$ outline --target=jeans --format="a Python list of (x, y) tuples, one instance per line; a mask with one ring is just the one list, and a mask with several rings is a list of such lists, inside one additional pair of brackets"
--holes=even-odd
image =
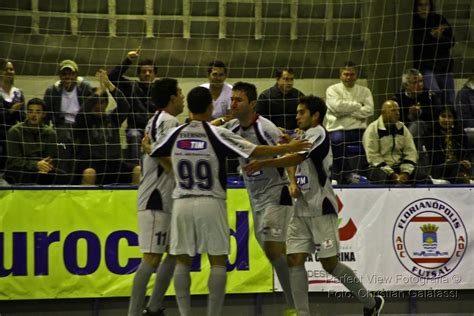
[(430, 70), (423, 70), (424, 86), (440, 97), (441, 100), (444, 105), (448, 104), (453, 106), (455, 98), (455, 93), (454, 80), (453, 73), (435, 73)]
[(359, 169), (367, 164), (365, 152), (362, 143), (362, 137), (365, 129), (355, 129), (353, 130), (348, 130), (334, 131), (329, 133), (331, 141), (331, 147), (333, 155), (333, 163), (332, 178), (340, 183), (338, 184), (345, 183), (348, 177), (353, 173), (359, 173)]
[(139, 161), (141, 156), (141, 142), (144, 135), (144, 131), (141, 129), (128, 129), (126, 133), (127, 145), (127, 158), (134, 162), (135, 162), (137, 165)]

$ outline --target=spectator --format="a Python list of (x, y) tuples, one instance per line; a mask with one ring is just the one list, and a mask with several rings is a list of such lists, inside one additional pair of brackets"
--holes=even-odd
[(225, 81), (227, 77), (227, 69), (225, 64), (221, 61), (216, 60), (210, 63), (207, 70), (209, 83), (201, 84), (201, 86), (209, 89), (212, 97), (214, 109), (212, 115), (212, 119), (228, 116), (230, 109), (232, 90), (232, 85), (226, 83)]
[(0, 82), (0, 178), (5, 165), (7, 154), (6, 135), (9, 128), (24, 119), (23, 107), (25, 101), (23, 93), (20, 89), (14, 86), (15, 72), (13, 64), (11, 61), (5, 60), (2, 64), (3, 73)]
[(294, 74), (293, 69), (284, 67), (277, 70), (275, 75), (276, 79), (276, 84), (272, 87), (262, 92), (258, 97), (257, 110), (258, 113), (269, 119), (278, 127), (286, 129), (293, 130), (297, 127), (295, 118), (296, 112), (300, 97), (305, 96), (302, 92), (294, 88)]
[(138, 163), (141, 155), (141, 140), (144, 134), (144, 130), (149, 119), (156, 110), (155, 105), (151, 97), (151, 90), (152, 84), (156, 77), (157, 71), (153, 61), (149, 59), (143, 59), (138, 62), (137, 72), (138, 80), (132, 80), (123, 76), (133, 62), (140, 57), (140, 49), (137, 50), (128, 52), (127, 56), (120, 65), (111, 70), (109, 76), (110, 80), (127, 98), (130, 108), (127, 118), (127, 128), (126, 133), (127, 145), (127, 158), (131, 159), (134, 163)]
[(460, 122), (456, 119), (454, 110), (450, 107), (446, 107), (439, 111), (437, 115), (438, 119), (435, 124), (434, 129), (430, 134), (433, 137), (427, 138), (424, 142), (430, 156), (432, 165), (431, 174), (433, 178), (447, 180), (453, 183), (457, 183), (470, 184), (471, 164), (469, 160), (469, 153), (467, 147), (467, 137), (462, 131)]
[[(102, 184), (130, 183), (138, 184), (140, 175), (140, 167), (124, 161), (122, 151), (120, 140), (120, 127), (127, 117), (130, 107), (124, 94), (111, 83), (107, 76), (106, 71), (101, 69), (96, 75), (100, 83), (100, 87), (95, 89), (93, 94), (88, 98), (84, 107), (78, 115), (75, 126), (78, 135), (77, 139), (79, 143), (78, 148), (78, 165), (77, 172), (82, 174), (82, 179), (81, 184), (87, 185)], [(108, 105), (108, 96), (107, 91), (111, 93), (117, 103), (117, 107), (109, 112), (105, 112)]]
[(458, 117), (463, 129), (466, 128), (474, 128), (474, 73), (469, 79), (463, 86), (459, 91), (456, 97), (456, 113)]
[(400, 109), (398, 103), (392, 100), (388, 100), (383, 103), (382, 112), (378, 119), (369, 125), (363, 135), (363, 144), (367, 155), (367, 159), (369, 163), (368, 178), (371, 182), (379, 184), (409, 184), (415, 181), (422, 182), (427, 181), (426, 178), (421, 172), (415, 173), (416, 166), (418, 155), (412, 136), (408, 129), (403, 123), (399, 121), (400, 115)]
[(406, 69), (402, 76), (402, 90), (396, 94), (391, 98), (399, 104), (401, 113), (401, 121), (406, 124), (414, 138), (415, 143), (418, 151), (422, 151), (422, 138), (427, 135), (428, 130), (432, 130), (432, 126), (434, 121), (434, 114), (440, 105), (439, 99), (424, 87), (423, 76), (417, 69)]
[(59, 163), (58, 167), (71, 175), (71, 182), (73, 178), (72, 174), (74, 170), (75, 157), (74, 132), (73, 127), (76, 120), (76, 116), (81, 110), (88, 96), (92, 95), (92, 86), (82, 78), (78, 76), (78, 66), (73, 60), (65, 59), (59, 65), (59, 76), (60, 80), (46, 89), (44, 99), (46, 106), (46, 122), (52, 121), (57, 134), (58, 142), (62, 144), (62, 149), (59, 153)]
[(7, 181), (13, 184), (62, 184), (64, 179), (61, 171), (55, 168), (57, 155), (57, 143), (56, 134), (51, 126), (44, 124), (45, 110), (46, 105), (42, 99), (34, 98), (29, 101), (27, 105), (26, 120), (13, 126), (7, 133), (7, 141), (9, 157), (7, 158), (5, 177)]
[(341, 82), (330, 86), (326, 91), (326, 102), (328, 110), (326, 117), (326, 127), (329, 132), (334, 161), (333, 168), (333, 179), (337, 180), (339, 184), (343, 184), (358, 183), (358, 173), (360, 168), (366, 164), (362, 143), (362, 136), (367, 125), (367, 120), (373, 116), (374, 108), (374, 103), (371, 91), (367, 88), (360, 85), (356, 84), (358, 77), (358, 70), (355, 64), (349, 61), (344, 64), (339, 70), (340, 77), (339, 78)]
[(454, 93), (453, 62), (450, 50), (454, 46), (455, 42), (452, 28), (446, 19), (442, 16), (434, 12), (434, 7), (431, 0), (414, 0), (413, 28), (413, 46), (414, 68), (418, 69), (423, 73), (425, 86), (439, 96), (443, 104), (454, 104)]

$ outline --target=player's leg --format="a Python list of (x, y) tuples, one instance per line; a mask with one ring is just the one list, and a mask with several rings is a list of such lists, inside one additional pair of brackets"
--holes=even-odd
[(292, 296), (295, 303), (295, 307), (299, 316), (309, 316), (310, 314), (308, 295), (308, 281), (307, 272), (305, 266), (305, 262), (308, 254), (313, 252), (315, 248), (311, 232), (306, 222), (304, 217), (293, 216), (290, 221), (288, 231), (287, 243), (288, 263), (291, 286)]
[(169, 253), (176, 256), (176, 266), (174, 272), (174, 284), (179, 311), (181, 316), (186, 316), (190, 315), (191, 309), (191, 302), (190, 289), (191, 283), (190, 272), (193, 258), (197, 251), (195, 235), (195, 227), (194, 210), (200, 208), (192, 202), (196, 199), (190, 198), (182, 198), (174, 200), (170, 229), (170, 249)]
[(176, 258), (176, 265), (173, 277), (174, 277), (174, 283), (176, 295), (176, 300), (178, 305), (179, 311), (181, 316), (187, 316), (191, 315), (191, 299), (190, 290), (191, 282), (190, 273), (193, 257), (186, 255), (178, 255)]
[(152, 292), (147, 305), (147, 312), (151, 312), (154, 313), (163, 310), (163, 302), (166, 291), (168, 288), (172, 278), (174, 271), (176, 261), (176, 257), (168, 254), (163, 260), (161, 260), (164, 252), (169, 245), (170, 233), (169, 228), (172, 214), (164, 212), (156, 212), (157, 221), (154, 226), (157, 227), (156, 232), (153, 236), (154, 242), (157, 246), (158, 255), (159, 259), (157, 263), (156, 275)]
[(151, 276), (157, 269), (160, 263), (162, 256), (166, 249), (167, 241), (163, 241), (163, 235), (167, 236), (169, 228), (170, 214), (159, 211), (145, 210), (138, 212), (139, 240), (140, 250), (144, 253), (143, 258), (135, 274), (129, 306), (129, 315), (141, 315), (143, 310), (143, 305), (145, 298), (147, 285)]
[(208, 307), (207, 316), (221, 315), (224, 302), (227, 276), (226, 269), (226, 262), (230, 247), (229, 238), (230, 239), (226, 205), (224, 200), (212, 198), (200, 198), (195, 201), (200, 208), (195, 211), (196, 225), (196, 236), (199, 253), (207, 252), (211, 266), (211, 270), (208, 282), (209, 295), (208, 298)]
[[(364, 310), (373, 310), (379, 302), (375, 300), (368, 290), (367, 290), (351, 268), (340, 262), (337, 257), (339, 249), (339, 241), (337, 225), (337, 215), (324, 215), (313, 219), (314, 234), (317, 239), (317, 243), (320, 244), (320, 249), (318, 253), (318, 257), (325, 271), (332, 275), (342, 283), (348, 290), (352, 292), (357, 299), (364, 305)], [(383, 305), (383, 298), (380, 307), (379, 305), (380, 310)]]
[(160, 263), (156, 271), (156, 275), (152, 293), (149, 299), (147, 306), (147, 310), (150, 312), (156, 312), (164, 309), (163, 304), (164, 297), (173, 276), (176, 263), (176, 257), (168, 254)]
[(227, 259), (227, 255), (220, 255), (218, 256), (208, 255), (211, 268), (210, 277), (209, 275), (208, 284), (209, 295), (208, 298), (208, 316), (221, 315), (224, 302), (227, 276), (226, 263)]
[(291, 291), (291, 286), (286, 255), (286, 244), (288, 224), (293, 211), (293, 205), (272, 205), (265, 208), (262, 220), (263, 221), (261, 234), (265, 253), (274, 268), (284, 292), (287, 304), (291, 309), (295, 307)]

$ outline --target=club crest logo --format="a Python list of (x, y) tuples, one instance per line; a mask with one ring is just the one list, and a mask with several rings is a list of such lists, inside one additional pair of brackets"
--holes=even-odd
[(393, 247), (398, 259), (405, 269), (417, 277), (428, 279), (435, 279), (443, 277), (454, 271), (462, 259), (467, 248), (467, 232), (461, 217), (449, 204), (437, 199), (427, 198), (413, 202), (405, 207), (400, 213), (395, 223), (392, 239), (393, 243)]

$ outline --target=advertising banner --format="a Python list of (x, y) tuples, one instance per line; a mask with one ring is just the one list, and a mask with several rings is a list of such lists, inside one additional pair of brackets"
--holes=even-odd
[[(136, 190), (45, 190), (0, 190), (0, 300), (13, 299), (40, 299), (63, 298), (106, 297), (126, 296), (130, 295), (133, 276), (142, 256), (138, 247), (136, 204)], [(245, 189), (233, 189), (228, 192), (228, 203), (231, 249), (227, 267), (228, 272), (227, 293), (270, 292), (274, 286), (271, 266), (255, 240), (250, 205)], [(207, 294), (207, 281), (210, 269), (206, 255), (197, 256), (192, 269), (192, 294)], [(148, 289), (150, 294), (154, 278), (153, 276)], [(175, 294), (172, 285), (167, 294)]]
[[(341, 242), (339, 257), (340, 261), (354, 270), (360, 281), (371, 291), (447, 290), (452, 289), (474, 289), (474, 283), (474, 255), (471, 237), (474, 233), (474, 196), (472, 189), (464, 187), (436, 188), (372, 188), (340, 189), (336, 191), (339, 201), (339, 234)], [(310, 291), (346, 291), (345, 287), (323, 270), (317, 258), (317, 254), (312, 254), (306, 263)], [(276, 279), (276, 289), (281, 291), (281, 287)]]

